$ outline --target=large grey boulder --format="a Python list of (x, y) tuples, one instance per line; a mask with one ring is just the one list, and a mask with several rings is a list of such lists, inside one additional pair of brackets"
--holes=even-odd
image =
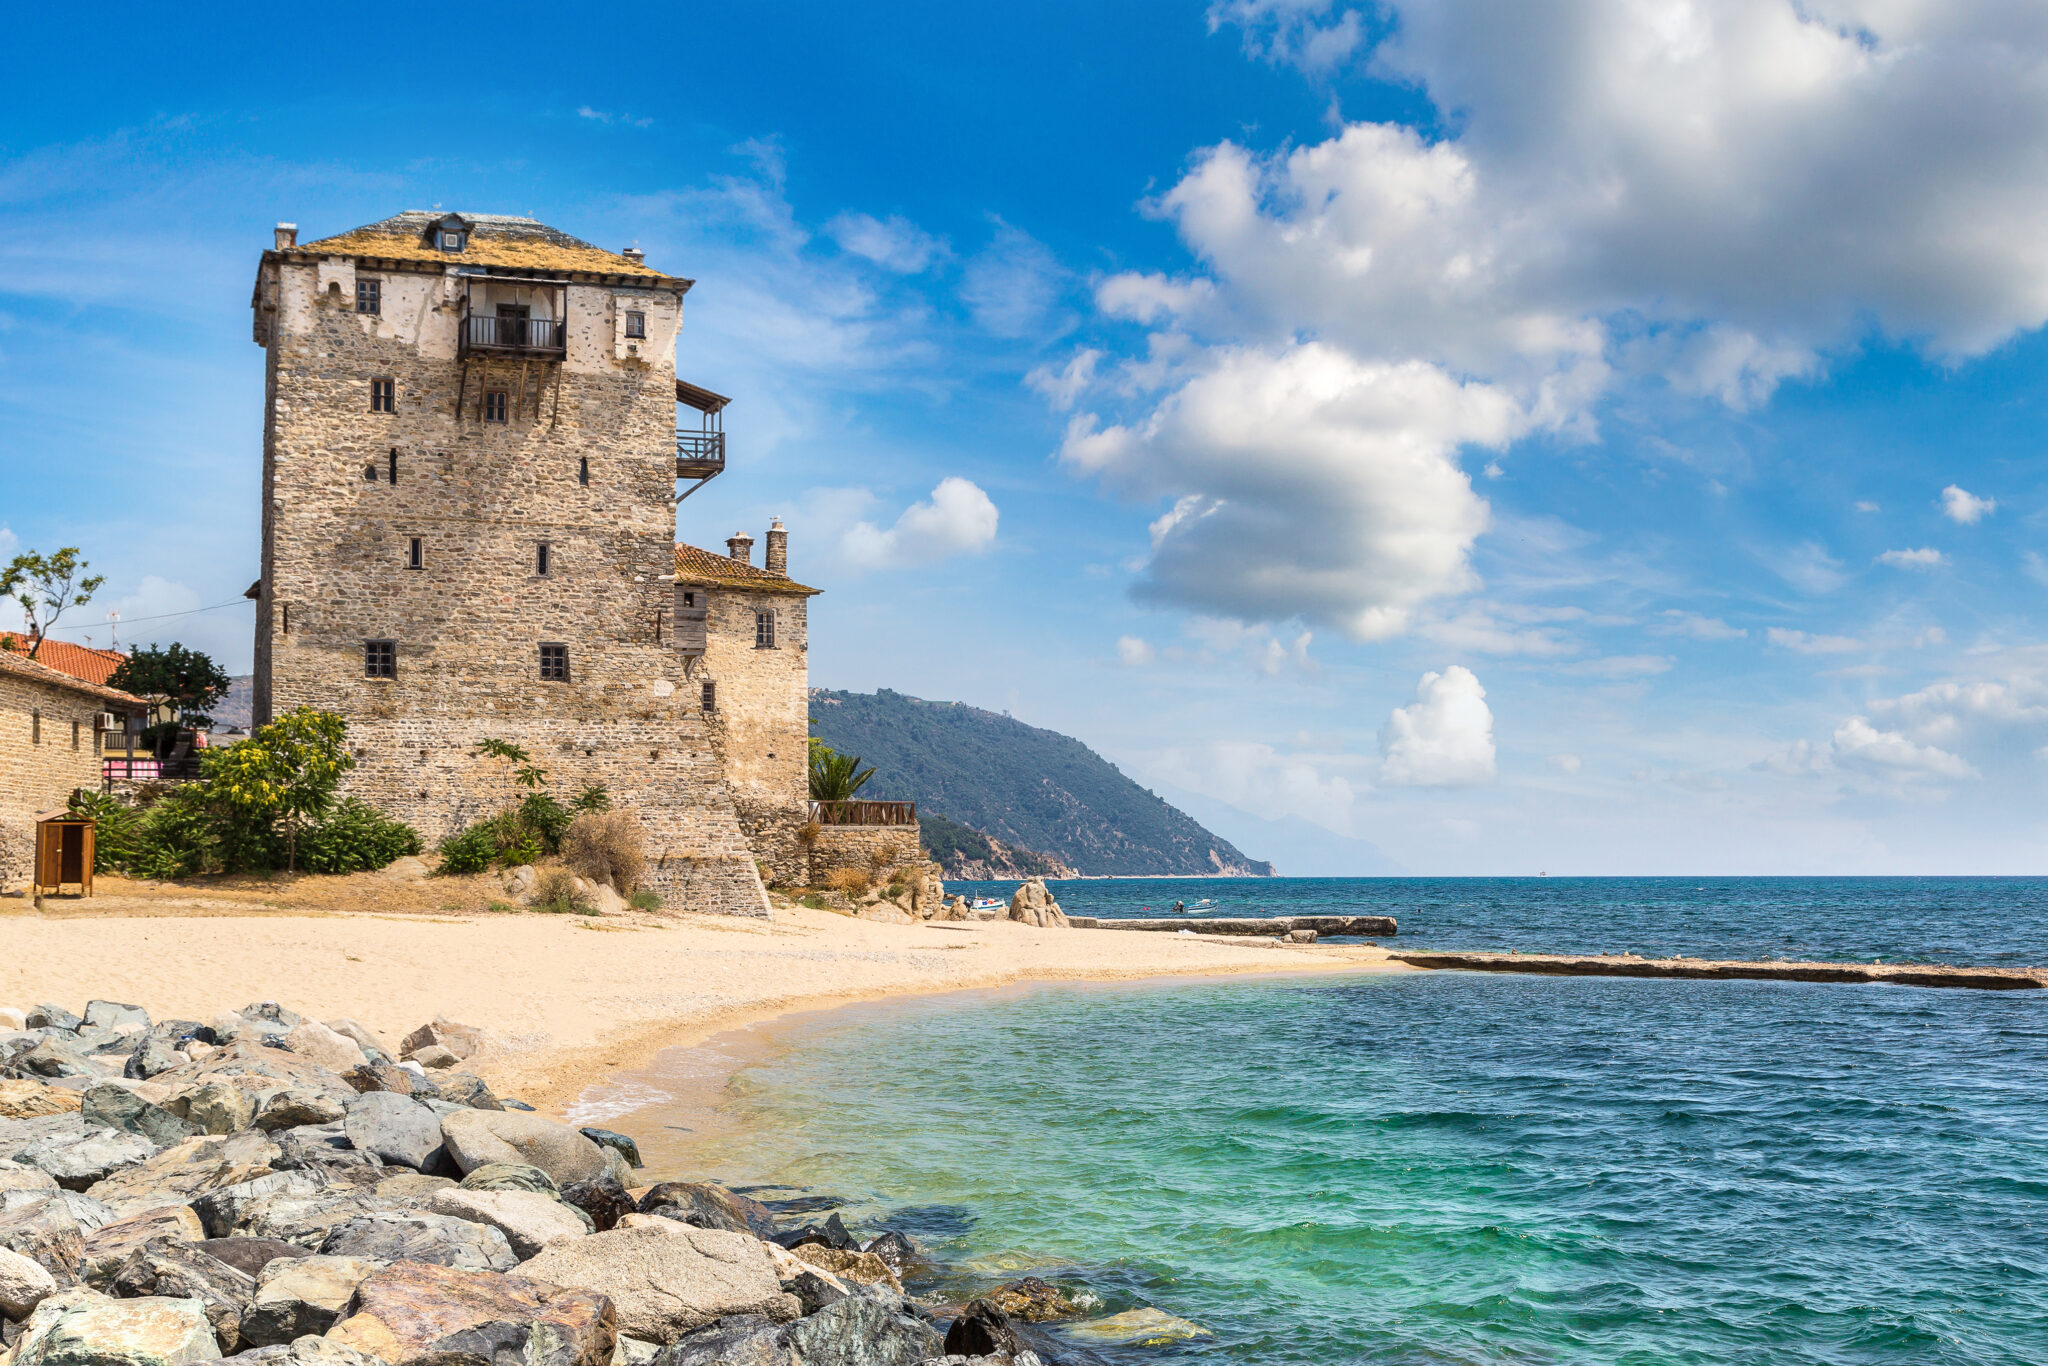
[(377, 1035), (359, 1022), (351, 1018), (340, 1018), (325, 1022), (327, 1028), (355, 1043), (372, 1063), (388, 1060), (396, 1056), (390, 1047)]
[(269, 1263), (255, 1283), (250, 1306), (242, 1319), (242, 1340), (253, 1346), (284, 1344), (309, 1334), (323, 1334), (339, 1320), (360, 1283), (383, 1266), (381, 1262), (351, 1257), (319, 1255), (299, 1258), (280, 1258)]
[(100, 1000), (88, 1002), (82, 1024), (109, 1030), (118, 1030), (125, 1026), (131, 1025), (145, 1031), (151, 1027), (149, 1014), (139, 1006)]
[(46, 1037), (27, 1050), (15, 1053), (9, 1062), (10, 1069), (18, 1076), (34, 1078), (94, 1077), (105, 1075), (87, 1059), (85, 1052), (69, 1043), (52, 1037)]
[(221, 1351), (201, 1302), (191, 1299), (160, 1297), (120, 1300), (80, 1287), (46, 1298), (37, 1308), (15, 1350), (13, 1366), (181, 1366), (218, 1359)]
[(74, 1110), (67, 1113), (54, 1113), (26, 1118), (0, 1120), (0, 1169), (9, 1166), (13, 1157), (32, 1144), (53, 1137), (77, 1138), (85, 1135), (86, 1129), (79, 1112)]
[(15, 1155), (14, 1162), (41, 1170), (65, 1189), (83, 1192), (116, 1171), (138, 1165), (156, 1155), (158, 1146), (142, 1134), (111, 1129), (91, 1129), (78, 1138), (59, 1137), (40, 1140)]
[(24, 1024), (29, 1029), (51, 1028), (73, 1030), (84, 1022), (79, 1016), (60, 1006), (43, 1002), (26, 1013)]
[(327, 1340), (374, 1352), (391, 1362), (493, 1362), (516, 1366), (611, 1366), (617, 1341), (613, 1307), (602, 1295), (542, 1283), (521, 1275), (503, 1276), (410, 1262), (396, 1264), (370, 1277), (357, 1289), (351, 1315), (331, 1329)]
[[(787, 1366), (794, 1360), (783, 1338), (783, 1328), (760, 1315), (742, 1315), (720, 1320), (688, 1333), (669, 1346), (658, 1348), (649, 1366)], [(622, 1344), (631, 1340), (621, 1337)]]
[(670, 1343), (688, 1331), (730, 1314), (759, 1314), (780, 1320), (794, 1317), (800, 1306), (783, 1292), (761, 1241), (750, 1236), (695, 1228), (669, 1220), (650, 1220), (554, 1245), (523, 1265), (521, 1275), (547, 1283), (596, 1291), (613, 1301), (620, 1332), (648, 1341)]
[(663, 1182), (651, 1188), (640, 1198), (638, 1212), (660, 1215), (698, 1226), (751, 1234), (764, 1240), (772, 1238), (777, 1231), (772, 1213), (761, 1203), (713, 1183)]
[(85, 1233), (63, 1200), (52, 1195), (36, 1203), (0, 1212), (0, 1245), (32, 1260), (51, 1272), (62, 1286), (75, 1282), (84, 1244)]
[(257, 1210), (277, 1196), (309, 1197), (327, 1188), (315, 1174), (296, 1170), (270, 1172), (236, 1184), (208, 1191), (191, 1200), (190, 1206), (202, 1223), (207, 1237), (218, 1238), (230, 1236), (245, 1225)]
[(359, 1150), (374, 1154), (383, 1162), (421, 1170), (436, 1164), (443, 1151), (443, 1123), (433, 1112), (409, 1096), (392, 1090), (373, 1090), (362, 1093), (348, 1103), (342, 1126), (350, 1142)]
[(173, 1070), (191, 1060), (186, 1054), (173, 1048), (166, 1041), (149, 1034), (129, 1056), (123, 1068), (124, 1076), (135, 1079), (148, 1079)]
[(611, 1170), (603, 1149), (571, 1127), (522, 1112), (464, 1109), (443, 1116), (440, 1130), (449, 1152), (465, 1173), (492, 1162), (516, 1163), (538, 1167), (559, 1185), (601, 1177)]
[(520, 1264), (503, 1233), (499, 1229), (449, 1216), (419, 1211), (387, 1211), (360, 1215), (334, 1227), (318, 1249), (323, 1255), (359, 1257), (388, 1262), (408, 1260), (474, 1270), (507, 1271)]
[(29, 1258), (8, 1248), (0, 1247), (0, 1317), (18, 1320), (27, 1317), (40, 1302), (59, 1289), (57, 1281), (47, 1269)]
[(856, 1295), (837, 1301), (786, 1327), (782, 1338), (802, 1366), (914, 1366), (945, 1353), (944, 1341), (930, 1324), (917, 1316), (900, 1297), (885, 1298)]
[(221, 1238), (211, 1238), (192, 1245), (194, 1249), (229, 1265), (254, 1280), (270, 1262), (282, 1258), (312, 1256), (306, 1249), (274, 1239), (255, 1237), (232, 1236)]
[(488, 1226), (502, 1232), (516, 1257), (522, 1262), (555, 1244), (586, 1236), (591, 1230), (585, 1218), (577, 1211), (545, 1193), (510, 1190), (483, 1191), (452, 1188), (434, 1193), (427, 1206), (432, 1212)]
[(368, 1061), (367, 1054), (355, 1041), (316, 1021), (303, 1021), (284, 1035), (283, 1046), (295, 1054), (305, 1057), (336, 1073), (343, 1073)]
[(308, 1088), (290, 1087), (266, 1097), (258, 1106), (254, 1122), (257, 1128), (270, 1132), (306, 1125), (319, 1125), (341, 1121), (344, 1117), (344, 1102), (330, 1095)]
[(157, 1148), (169, 1147), (200, 1132), (198, 1126), (145, 1099), (123, 1086), (100, 1084), (88, 1088), (82, 1097), (81, 1116), (87, 1128), (100, 1127), (140, 1134), (149, 1138)]
[(223, 1352), (234, 1353), (244, 1345), (240, 1324), (254, 1296), (256, 1284), (251, 1276), (200, 1249), (200, 1244), (162, 1240), (149, 1242), (131, 1252), (107, 1288), (115, 1298), (169, 1297), (191, 1299), (200, 1302)]
[(374, 1182), (385, 1174), (383, 1161), (377, 1154), (359, 1149), (346, 1134), (344, 1124), (336, 1122), (320, 1125), (305, 1125), (274, 1132), (273, 1137), (281, 1151), (276, 1164), (280, 1169), (319, 1172), (329, 1181)]
[(80, 1280), (96, 1289), (106, 1289), (134, 1250), (152, 1241), (196, 1242), (205, 1236), (199, 1219), (188, 1206), (174, 1204), (109, 1223), (86, 1234), (80, 1254), (78, 1275)]
[(252, 1092), (224, 1081), (209, 1081), (183, 1089), (165, 1101), (162, 1108), (194, 1125), (201, 1133), (217, 1135), (231, 1133), (251, 1127), (258, 1097)]
[(231, 1232), (235, 1235), (278, 1239), (317, 1253), (334, 1229), (365, 1214), (404, 1212), (410, 1203), (383, 1197), (371, 1188), (342, 1187), (325, 1189), (307, 1194), (282, 1194), (260, 1202), (240, 1217)]
[(203, 1193), (270, 1173), (280, 1150), (261, 1132), (247, 1131), (231, 1135), (191, 1137), (136, 1166), (118, 1171), (91, 1187), (88, 1194), (121, 1212), (132, 1212), (165, 1204), (186, 1202)]
[(560, 1189), (548, 1174), (538, 1168), (519, 1163), (486, 1163), (467, 1172), (459, 1183), (463, 1189), (478, 1190), (522, 1190), (551, 1195), (557, 1195)]
[(384, 1358), (360, 1351), (328, 1338), (308, 1336), (292, 1342), (247, 1350), (234, 1358), (235, 1366), (391, 1366)]
[(409, 1057), (425, 1048), (438, 1047), (445, 1050), (458, 1060), (468, 1060), (487, 1051), (496, 1042), (488, 1032), (480, 1028), (438, 1017), (405, 1036), (400, 1045), (401, 1055)]

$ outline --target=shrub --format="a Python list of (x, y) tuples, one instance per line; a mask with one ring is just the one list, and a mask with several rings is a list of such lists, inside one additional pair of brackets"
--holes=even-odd
[(576, 875), (566, 868), (558, 865), (540, 870), (535, 884), (532, 904), (534, 909), (550, 913), (571, 913), (594, 915), (598, 913), (596, 908), (578, 888)]
[(499, 853), (494, 820), (474, 824), (442, 841), (439, 848), (442, 860), (437, 870), (438, 874), (454, 876), (467, 875), (484, 871), (496, 861)]
[(569, 867), (592, 882), (607, 882), (623, 893), (638, 886), (646, 871), (644, 834), (637, 819), (626, 811), (590, 811), (577, 815), (562, 838), (562, 856)]
[(68, 808), (75, 814), (95, 820), (95, 872), (122, 871), (130, 866), (138, 847), (143, 813), (108, 794), (78, 788), (73, 794)]
[(807, 846), (815, 843), (823, 828), (820, 822), (814, 819), (807, 821), (797, 828), (795, 836), (798, 841)]
[(808, 893), (798, 898), (799, 904), (811, 909), (828, 909), (828, 904), (822, 895), (814, 893)]
[(873, 885), (873, 875), (870, 869), (851, 867), (834, 869), (827, 875), (826, 884), (829, 888), (850, 895), (865, 893)]
[[(133, 851), (124, 870), (134, 876), (152, 879), (176, 879), (229, 866), (222, 854), (222, 829), (227, 825), (222, 811), (210, 800), (204, 783), (191, 783), (172, 790), (150, 807), (138, 824)], [(255, 842), (246, 838), (236, 838), (235, 847), (246, 852)]]
[(303, 870), (314, 873), (345, 873), (383, 868), (398, 858), (423, 852), (419, 833), (410, 826), (387, 816), (356, 798), (345, 798), (318, 824), (307, 829), (298, 839), (298, 863)]
[(643, 889), (633, 893), (628, 899), (628, 904), (637, 910), (650, 912), (662, 909), (663, 905), (661, 897), (651, 890)]
[(440, 846), (443, 861), (437, 872), (448, 875), (465, 875), (483, 871), (494, 864), (507, 867), (528, 865), (560, 852), (568, 830), (581, 813), (605, 813), (612, 807), (607, 789), (601, 784), (585, 785), (567, 807), (546, 790), (547, 772), (533, 764), (524, 749), (500, 740), (486, 738), (474, 747), (480, 757), (508, 760), (515, 765), (514, 782), (528, 791), (518, 806), (483, 819), (444, 840)]

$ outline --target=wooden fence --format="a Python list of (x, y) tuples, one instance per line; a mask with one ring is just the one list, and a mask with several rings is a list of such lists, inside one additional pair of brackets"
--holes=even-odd
[(916, 803), (908, 801), (868, 801), (864, 800), (830, 801), (813, 800), (809, 804), (811, 819), (825, 826), (908, 826), (917, 824)]

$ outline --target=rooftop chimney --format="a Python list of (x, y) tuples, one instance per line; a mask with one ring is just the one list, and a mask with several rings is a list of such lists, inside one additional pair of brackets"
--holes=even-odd
[(729, 557), (742, 563), (750, 563), (751, 549), (753, 545), (753, 538), (744, 532), (738, 532), (727, 540)]
[(766, 536), (765, 561), (764, 566), (768, 573), (787, 576), (787, 532), (778, 517), (773, 520)]
[(636, 264), (641, 264), (644, 260), (644, 251), (636, 246), (625, 248), (621, 254), (630, 261)]
[(281, 222), (276, 225), (275, 234), (275, 249), (282, 250), (292, 248), (296, 246), (297, 225), (293, 223)]

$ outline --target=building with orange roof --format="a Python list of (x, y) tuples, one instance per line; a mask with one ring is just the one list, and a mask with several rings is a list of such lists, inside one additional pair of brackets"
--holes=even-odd
[[(103, 685), (127, 659), (127, 655), (116, 650), (104, 650), (47, 637), (34, 652), (36, 662), (91, 683)], [(36, 638), (19, 632), (0, 632), (0, 651), (28, 655), (36, 644)]]
[[(0, 650), (0, 887), (25, 882), (32, 871), (36, 814), (65, 806), (76, 789), (98, 790), (101, 783), (101, 756), (106, 734), (125, 731), (128, 719), (145, 714), (149, 705), (141, 699), (7, 650)], [(57, 642), (48, 642), (43, 649), (47, 654)]]

